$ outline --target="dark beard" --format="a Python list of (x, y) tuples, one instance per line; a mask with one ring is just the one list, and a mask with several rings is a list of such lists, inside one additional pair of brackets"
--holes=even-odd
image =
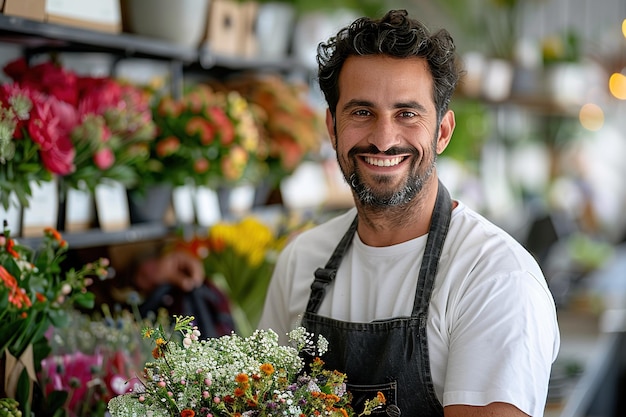
[[(344, 177), (354, 192), (356, 198), (362, 206), (377, 209), (401, 206), (405, 205), (412, 201), (421, 191), (425, 183), (431, 176), (435, 170), (437, 154), (436, 151), (436, 141), (434, 141), (432, 152), (433, 157), (428, 166), (424, 168), (421, 172), (417, 170), (415, 165), (418, 158), (414, 157), (410, 169), (410, 174), (405, 183), (400, 189), (387, 192), (379, 192), (374, 190), (363, 181), (359, 173), (356, 167), (353, 172), (349, 173), (340, 164)], [(383, 153), (390, 155), (409, 152), (414, 155), (418, 155), (415, 149), (405, 150), (392, 149)], [(348, 157), (354, 161), (353, 166), (357, 167), (354, 154), (363, 151), (354, 149), (349, 152)], [(381, 185), (389, 182), (389, 178), (385, 176), (380, 176), (374, 179)], [(369, 153), (380, 153), (376, 148)]]

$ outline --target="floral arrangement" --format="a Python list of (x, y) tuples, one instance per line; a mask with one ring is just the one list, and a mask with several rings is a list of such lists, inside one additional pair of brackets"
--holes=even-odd
[(15, 194), (20, 204), (27, 207), (31, 191), (31, 184), (50, 180), (55, 176), (63, 177), (69, 187), (92, 189), (106, 177), (130, 186), (138, 182), (139, 176), (134, 166), (148, 160), (148, 144), (154, 139), (155, 129), (149, 104), (149, 96), (139, 88), (107, 77), (80, 76), (57, 63), (49, 61), (29, 66), (22, 57), (4, 66), (4, 71), (14, 82), (0, 87), (0, 188), (1, 192), (0, 202), (5, 208), (9, 207), (11, 194)]
[(232, 304), (232, 312), (238, 334), (249, 335), (259, 320), (263, 305), (264, 297), (273, 270), (276, 257), (284, 242), (276, 232), (265, 223), (252, 216), (247, 216), (239, 220), (219, 222), (210, 227), (206, 236), (196, 235), (191, 239), (180, 239), (173, 243), (173, 248), (186, 250), (202, 260), (207, 278), (211, 280), (227, 294)]
[[(193, 325), (193, 317), (182, 317), (176, 316), (173, 330), (181, 337), (176, 340), (166, 334), (162, 328), (145, 328), (142, 335), (153, 340), (156, 346), (153, 351), (154, 361), (146, 363), (143, 380), (134, 384), (133, 392), (115, 397), (107, 404), (111, 417), (150, 416), (154, 417), (177, 416), (187, 417), (202, 416), (267, 416), (271, 415), (300, 416), (326, 415), (340, 417), (346, 417), (354, 415), (350, 406), (351, 394), (346, 388), (346, 375), (337, 371), (326, 370), (319, 356), (326, 352), (329, 343), (320, 335), (316, 340), (301, 326), (289, 334), (293, 346), (282, 346), (278, 344), (278, 335), (272, 331), (257, 330), (248, 337), (244, 338), (235, 334), (212, 339), (200, 340), (200, 334)], [(369, 400), (364, 414), (370, 414), (372, 410), (383, 405), (386, 399), (380, 393), (377, 398)], [(310, 372), (304, 372), (305, 364), (300, 355), (303, 351), (315, 357)]]
[(78, 307), (85, 308), (92, 308), (94, 303), (94, 295), (86, 289), (96, 277), (103, 279), (108, 276), (108, 259), (101, 259), (77, 269), (73, 268), (63, 273), (61, 265), (69, 246), (59, 232), (50, 228), (45, 229), (41, 248), (36, 250), (21, 244), (11, 237), (7, 224), (0, 236), (0, 332), (3, 336), (0, 342), (0, 357), (9, 363), (8, 358), (20, 365), (10, 369), (6, 368), (1, 370), (9, 382), (0, 393), (0, 397), (9, 397), (17, 399), (24, 408), (30, 406), (28, 399), (30, 389), (16, 389), (22, 378), (34, 379), (34, 372), (41, 360), (51, 351), (45, 335), (50, 327), (62, 327), (67, 325), (67, 313)]
[(258, 127), (254, 116), (246, 100), (236, 92), (219, 92), (204, 84), (198, 84), (191, 88), (179, 99), (168, 96), (161, 97), (153, 108), (153, 115), (158, 131), (157, 139), (152, 143), (150, 165), (145, 177), (156, 183), (170, 183), (175, 186), (189, 184), (214, 187), (221, 184), (236, 183), (245, 179), (252, 180), (256, 175), (253, 156), (262, 151), (260, 147)]
[(250, 77), (234, 79), (227, 84), (228, 88), (238, 91), (251, 103), (259, 108), (259, 117), (262, 122), (262, 139), (267, 149), (267, 154), (264, 160), (269, 177), (275, 187), (280, 180), (294, 171), (304, 158), (319, 150), (322, 138), (326, 135), (323, 120), (318, 112), (310, 103), (306, 96), (307, 87), (302, 84), (287, 81), (277, 76), (267, 76), (263, 77)]

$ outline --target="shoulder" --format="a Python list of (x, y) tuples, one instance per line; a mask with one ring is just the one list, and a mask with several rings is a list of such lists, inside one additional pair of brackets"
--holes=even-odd
[(452, 254), (455, 261), (459, 258), (474, 258), (475, 266), (485, 263), (493, 265), (499, 265), (501, 269), (522, 270), (528, 271), (540, 276), (543, 275), (533, 255), (520, 243), (507, 232), (480, 214), (460, 202), (458, 206), (453, 212), (449, 232), (445, 243), (448, 254)]

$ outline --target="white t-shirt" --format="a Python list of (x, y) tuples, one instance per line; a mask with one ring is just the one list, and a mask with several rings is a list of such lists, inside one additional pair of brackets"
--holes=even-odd
[[(484, 405), (497, 401), (511, 403), (530, 416), (543, 416), (551, 365), (556, 358), (560, 342), (555, 305), (542, 272), (532, 256), (509, 235), (460, 202), (453, 212), (430, 302), (427, 332), (432, 378), (437, 396), (444, 406), (453, 404)], [(416, 283), (427, 236), (388, 247), (365, 246), (356, 233), (352, 244), (343, 259), (334, 282), (329, 287), (318, 314), (345, 321), (364, 322), (402, 316), (410, 316), (415, 296)], [(298, 235), (281, 253), (269, 289), (259, 328), (274, 329), (286, 343), (286, 334), (298, 325), (308, 302), (315, 269), (324, 266), (357, 213), (353, 209), (315, 228)]]

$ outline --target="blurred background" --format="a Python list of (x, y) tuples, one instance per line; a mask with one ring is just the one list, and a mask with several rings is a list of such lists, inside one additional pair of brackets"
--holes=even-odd
[[(532, 252), (542, 266), (558, 307), (564, 343), (553, 373), (546, 416), (624, 416), (625, 383), (626, 275), (626, 181), (626, 0), (364, 0), (360, 1), (96, 0), (86, 5), (77, 0), (0, 0), (0, 61), (5, 70), (0, 76), (0, 84), (35, 85), (50, 96), (102, 79), (116, 83), (92, 96), (77, 88), (77, 103), (109, 103), (106, 93), (130, 84), (134, 95), (115, 120), (103, 110), (101, 124), (73, 127), (70, 146), (76, 149), (73, 172), (49, 172), (45, 157), (28, 160), (26, 150), (5, 145), (14, 137), (0, 135), (0, 219), (8, 221), (13, 236), (34, 247), (44, 240), (41, 230), (49, 225), (63, 232), (70, 246), (65, 266), (78, 266), (102, 254), (111, 260), (114, 278), (96, 287), (96, 307), (128, 303), (127, 278), (139, 260), (176, 247), (196, 251), (208, 275), (232, 302), (236, 328), (245, 333), (255, 327), (275, 255), (291, 235), (353, 206), (351, 195), (340, 174), (322, 122), (325, 106), (316, 84), (316, 46), (361, 14), (376, 17), (393, 8), (404, 8), (434, 31), (445, 27), (455, 40), (465, 73), (451, 104), (458, 120), (452, 141), (438, 161), (439, 173), (453, 195), (509, 232)], [(229, 268), (209, 241), (226, 225), (233, 247), (266, 233), (262, 267), (231, 255), (240, 269)], [(163, 209), (156, 216), (146, 210), (158, 205), (147, 197), (157, 186), (167, 185)], [(199, 105), (213, 108), (212, 118), (197, 109)], [(140, 118), (142, 130), (132, 126), (130, 115)], [(249, 230), (250, 217), (261, 221)], [(103, 168), (103, 149), (110, 158)], [(86, 104), (76, 106), (79, 115)]]

